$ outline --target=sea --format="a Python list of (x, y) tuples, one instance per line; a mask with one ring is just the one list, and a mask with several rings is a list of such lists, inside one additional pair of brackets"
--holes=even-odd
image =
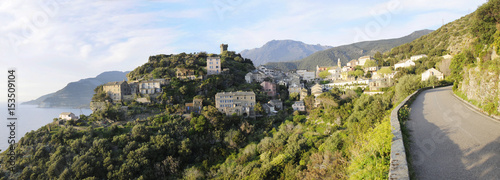
[[(60, 113), (65, 112), (71, 112), (78, 116), (81, 114), (89, 115), (93, 112), (89, 109), (82, 109), (60, 108), (38, 108), (37, 105), (19, 105), (16, 109), (16, 117), (18, 118), (16, 124), (16, 143), (23, 136), (28, 132), (39, 129), (41, 127), (47, 124), (52, 123), (54, 118), (58, 118)], [(0, 104), (0, 112), (2, 113), (0, 121), (0, 149), (3, 151), (8, 148), (8, 139), (10, 135), (10, 130), (8, 126), (10, 123), (8, 119), (9, 117), (8, 112), (6, 104)]]

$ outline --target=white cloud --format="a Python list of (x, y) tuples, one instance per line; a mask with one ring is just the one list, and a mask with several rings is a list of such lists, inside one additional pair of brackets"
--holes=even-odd
[[(30, 100), (62, 88), (69, 82), (93, 76), (105, 71), (116, 70), (131, 70), (147, 61), (147, 58), (151, 55), (162, 53), (173, 53), (177, 50), (171, 45), (186, 34), (174, 27), (164, 27), (158, 26), (158, 22), (178, 18), (202, 18), (203, 11), (196, 12), (189, 10), (163, 12), (157, 11), (142, 12), (133, 9), (139, 5), (131, 0), (126, 3), (109, 1), (88, 2), (83, 0), (62, 2), (59, 6), (52, 9), (57, 10), (49, 19), (43, 21), (43, 25), (34, 27), (32, 32), (28, 32), (26, 37), (22, 32), (24, 28), (38, 22), (29, 20), (36, 16), (37, 12), (45, 12), (44, 7), (27, 0), (25, 1), (8, 1), (0, 4), (0, 19), (5, 20), (5, 26), (0, 27), (1, 38), (0, 51), (3, 55), (1, 62), (9, 67), (18, 67), (21, 79), (19, 83), (21, 95), (19, 96), (22, 101)], [(20, 39), (14, 43), (9, 43), (9, 33)]]

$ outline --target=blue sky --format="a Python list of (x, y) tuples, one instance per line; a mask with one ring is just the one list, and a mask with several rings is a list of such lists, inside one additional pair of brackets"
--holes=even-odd
[[(472, 12), (487, 0), (446, 0), (438, 1), (430, 0), (342, 1), (338, 0), (320, 1), (278, 0), (274, 1), (254, 0), (206, 0), (200, 1), (166, 0), (1, 0), (0, 5), (0, 61), (5, 75), (8, 67), (16, 67), (18, 71), (19, 100), (26, 101), (59, 90), (72, 81), (95, 76), (105, 71), (118, 70), (122, 71), (131, 70), (145, 63), (150, 55), (205, 51), (211, 53), (218, 53), (220, 43), (229, 43), (229, 50), (238, 52), (242, 50), (260, 47), (270, 40), (292, 39), (307, 43), (337, 46), (361, 41), (401, 37), (422, 29), (437, 29), (444, 23), (450, 22)], [(2, 78), (0, 83), (5, 84), (6, 80)], [(0, 101), (5, 101), (5, 96), (1, 96)]]

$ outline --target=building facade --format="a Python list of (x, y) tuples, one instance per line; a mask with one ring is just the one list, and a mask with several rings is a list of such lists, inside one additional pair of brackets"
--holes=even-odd
[(221, 61), (220, 57), (207, 57), (207, 74), (209, 75), (213, 75), (220, 74), (221, 70)]
[(192, 103), (187, 103), (185, 104), (186, 110), (187, 113), (191, 113), (191, 112), (200, 114), (203, 108), (203, 99), (199, 98), (194, 98)]
[(254, 116), (254, 108), (256, 101), (254, 92), (248, 91), (250, 92), (221, 92), (216, 94), (215, 99), (217, 109), (221, 112), (227, 115), (231, 115), (235, 113), (238, 115), (243, 116)]
[(323, 85), (317, 84), (315, 84), (315, 85), (311, 87), (311, 94), (315, 96), (316, 97), (318, 97), (322, 92), (323, 94)]
[(155, 79), (151, 80), (141, 81), (137, 83), (138, 85), (138, 90), (140, 94), (153, 94), (162, 93), (163, 91), (161, 87), (162, 85), (166, 84), (166, 83), (165, 79)]
[(296, 72), (301, 78), (302, 76), (302, 79), (306, 81), (310, 81), (315, 79), (316, 75), (314, 71), (301, 70), (297, 70)]
[(294, 111), (305, 111), (306, 108), (305, 107), (304, 101), (295, 101), (293, 105), (292, 103), (292, 107)]
[(374, 59), (372, 57), (368, 56), (362, 56), (364, 57), (360, 57), (358, 60), (358, 64), (356, 65), (363, 66), (365, 66), (363, 65), (367, 62), (366, 61)]
[(201, 76), (197, 77), (195, 76), (194, 71), (194, 70), (182, 68), (177, 68), (176, 73), (176, 77), (181, 80), (186, 80), (186, 79), (190, 80), (201, 79), (203, 78)]
[(358, 65), (358, 61), (356, 60), (352, 60), (348, 62), (347, 65), (349, 67), (354, 67)]
[(124, 98), (124, 96), (129, 95), (131, 95), (131, 89), (129, 85), (126, 81), (120, 81), (118, 82), (110, 82), (103, 85), (103, 91), (106, 92), (113, 101), (114, 102), (121, 102)]
[(413, 61), (419, 60), (420, 58), (427, 57), (427, 55), (423, 54), (419, 54), (421, 55), (415, 55), (410, 57), (410, 60)]
[(64, 112), (59, 115), (59, 119), (64, 120), (77, 120), (80, 118), (78, 117), (73, 113), (69, 112)]
[(402, 68), (410, 67), (411, 66), (415, 66), (415, 63), (411, 60), (406, 60), (406, 61), (398, 63), (394, 65), (395, 67), (395, 69)]
[(267, 96), (272, 97), (276, 96), (277, 90), (277, 85), (274, 83), (267, 81), (265, 81), (260, 84), (262, 87), (262, 89), (265, 93), (266, 91)]
[(438, 80), (443, 80), (444, 78), (444, 74), (439, 71), (433, 68), (427, 70), (423, 73), (422, 74), (422, 81), (424, 81), (428, 80), (431, 76), (435, 76)]

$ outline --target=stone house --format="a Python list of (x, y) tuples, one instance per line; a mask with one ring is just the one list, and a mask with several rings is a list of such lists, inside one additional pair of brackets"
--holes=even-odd
[(265, 93), (266, 91), (267, 96), (272, 97), (276, 96), (277, 92), (277, 85), (274, 83), (267, 81), (265, 81), (260, 84), (262, 87), (262, 89)]
[(177, 68), (176, 73), (176, 77), (181, 80), (186, 80), (186, 79), (190, 80), (201, 79), (203, 78), (200, 76), (196, 77), (194, 71), (194, 70), (182, 68)]
[(371, 67), (367, 67), (363, 69), (365, 72), (365, 73), (370, 72), (372, 73), (378, 71), (380, 68), (377, 66), (373, 66)]
[(153, 94), (162, 93), (163, 91), (161, 87), (161, 86), (166, 84), (166, 80), (164, 79), (153, 79), (151, 80), (141, 81), (137, 83), (138, 87), (137, 86), (139, 94)]
[(431, 76), (435, 76), (438, 80), (443, 80), (444, 78), (444, 74), (439, 71), (433, 68), (427, 70), (423, 73), (422, 74), (422, 81), (424, 81), (428, 80)]
[(272, 114), (270, 115), (275, 114), (277, 113), (277, 112), (275, 108), (271, 105), (267, 103), (265, 104), (262, 105), (262, 106), (264, 110), (267, 114)]
[(316, 97), (318, 97), (322, 92), (323, 94), (323, 85), (321, 85), (317, 83), (316, 85), (315, 83), (315, 85), (311, 87), (311, 94), (315, 96)]
[(348, 62), (347, 65), (349, 67), (354, 67), (358, 65), (358, 61), (356, 60), (352, 60)]
[(365, 66), (363, 65), (367, 62), (365, 61), (372, 60), (374, 59), (370, 56), (363, 56), (359, 58), (358, 57), (358, 61), (357, 65), (361, 66)]
[(221, 72), (221, 61), (220, 57), (207, 57), (207, 65), (206, 70), (207, 68), (207, 74), (209, 75), (213, 75), (220, 74)]
[(274, 109), (278, 110), (282, 110), (283, 108), (283, 102), (280, 100), (271, 100), (266, 104), (272, 105), (270, 106), (274, 107)]
[(235, 113), (238, 115), (249, 116), (253, 116), (255, 115), (254, 111), (254, 107), (256, 103), (255, 93), (251, 91), (247, 91), (249, 92), (221, 92), (217, 93), (215, 97), (216, 107), (219, 111), (227, 115), (231, 115)]
[(340, 67), (334, 67), (329, 70), (328, 71), (330, 74), (329, 79), (334, 80), (340, 80), (342, 76), (341, 77), (342, 72), (342, 68)]
[(390, 78), (383, 78), (379, 79), (373, 80), (369, 82), (369, 87), (370, 91), (380, 91), (381, 88), (385, 88), (390, 87), (394, 85), (394, 81)]
[(305, 107), (304, 101), (295, 101), (293, 105), (292, 103), (292, 107), (294, 111), (305, 111), (306, 108)]
[(296, 72), (303, 80), (307, 81), (311, 81), (315, 79), (316, 77), (316, 73), (313, 71), (301, 70), (297, 70)]
[(271, 76), (267, 75), (263, 72), (258, 70), (254, 70), (253, 72), (250, 72), (245, 75), (245, 81), (248, 83), (256, 82), (260, 83), (264, 81), (264, 79), (269, 78), (267, 77), (271, 78)]
[(324, 66), (325, 67), (316, 66), (316, 76), (314, 77), (319, 78), (319, 73), (323, 71), (326, 71), (331, 68), (335, 68), (336, 67)]
[(187, 103), (185, 104), (186, 110), (187, 113), (191, 113), (192, 112), (200, 114), (203, 108), (203, 99), (198, 98), (194, 98), (192, 103)]
[(113, 101), (114, 102), (121, 102), (123, 99), (124, 101), (124, 96), (131, 95), (132, 95), (131, 89), (129, 85), (126, 81), (121, 81), (117, 82), (110, 82), (103, 85), (103, 91), (106, 92)]
[(297, 93), (300, 94), (300, 92), (302, 88), (302, 87), (296, 84), (293, 84), (289, 86), (288, 89), (289, 94), (293, 93)]
[(300, 95), (300, 99), (301, 101), (305, 99), (306, 96), (307, 98), (308, 94), (308, 90), (306, 88), (302, 88), (299, 95)]

